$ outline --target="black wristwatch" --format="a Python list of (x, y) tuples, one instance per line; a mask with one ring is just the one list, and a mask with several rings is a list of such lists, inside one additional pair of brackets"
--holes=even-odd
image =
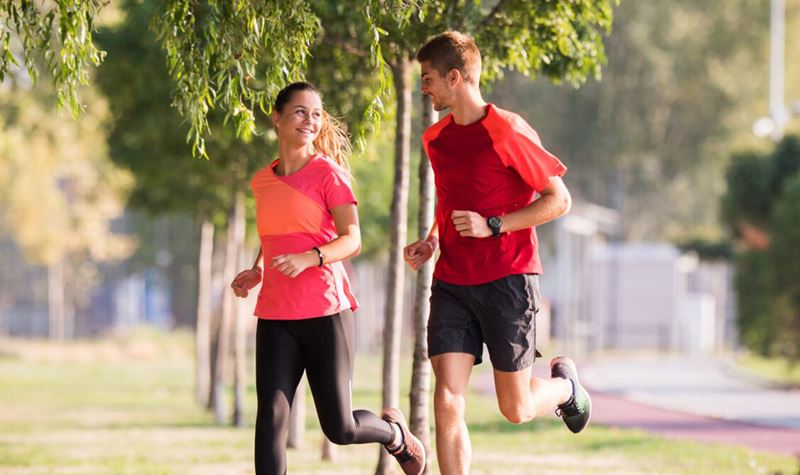
[(313, 247), (312, 249), (317, 252), (319, 258), (319, 262), (318, 267), (322, 267), (324, 262), (324, 255), (320, 249), (318, 248), (320, 247)]
[(500, 236), (500, 232), (502, 225), (502, 221), (499, 217), (495, 216), (490, 216), (492, 217), (487, 218), (487, 225), (491, 230), (494, 237)]

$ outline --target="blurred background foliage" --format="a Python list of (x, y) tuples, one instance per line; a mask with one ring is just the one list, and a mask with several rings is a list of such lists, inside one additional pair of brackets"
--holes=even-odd
[[(487, 98), (502, 107), (517, 111), (539, 131), (545, 145), (569, 166), (566, 183), (577, 198), (621, 211), (620, 241), (672, 240), (712, 258), (733, 257), (739, 269), (739, 308), (744, 342), (763, 352), (797, 353), (784, 329), (797, 327), (800, 304), (793, 273), (799, 266), (780, 265), (798, 257), (791, 244), (797, 232), (797, 140), (789, 137), (777, 146), (750, 133), (753, 120), (767, 114), (769, 0), (699, 1), (680, 0), (673, 2), (623, 2), (614, 10), (614, 28), (604, 42), (607, 62), (599, 79), (591, 79), (579, 89), (568, 82), (556, 86), (545, 78), (534, 80), (507, 69), (487, 88)], [(4, 270), (0, 287), (0, 307), (11, 299), (14, 276), (7, 270), (23, 262), (9, 253), (22, 253), (35, 268), (26, 270), (43, 280), (46, 267), (62, 258), (76, 262), (68, 284), (76, 301), (86, 301), (92, 279), (101, 263), (130, 257), (106, 272), (107, 277), (152, 268), (169, 275), (176, 324), (193, 324), (199, 220), (208, 218), (221, 230), (232, 205), (233, 190), (247, 190), (249, 177), (276, 156), (268, 118), (260, 111), (252, 116), (259, 132), (242, 141), (223, 110), (210, 109), (206, 148), (213, 160), (194, 159), (186, 138), (191, 126), (170, 107), (174, 91), (162, 49), (149, 24), (160, 3), (149, 0), (128, 0), (104, 6), (93, 40), (107, 53), (103, 65), (92, 72), (79, 97), (87, 112), (76, 121), (56, 109), (57, 98), (47, 92), (65, 80), (45, 71), (34, 86), (25, 68), (8, 64), (0, 90), (0, 207)], [(387, 116), (352, 162), (364, 241), (363, 259), (382, 260), (387, 254), (394, 147), (392, 93), (384, 99)], [(364, 127), (364, 113), (380, 78), (371, 72), (370, 57), (346, 54), (331, 41), (312, 44), (306, 76), (321, 87), (328, 110), (343, 118), (352, 132)], [(786, 65), (786, 98), (800, 99), (800, 63), (789, 60)], [(743, 240), (740, 221), (754, 226), (770, 237), (768, 247), (754, 249)], [(800, 31), (800, 3), (787, 1), (787, 32)], [(800, 37), (787, 34), (786, 58), (798, 58)], [(247, 203), (249, 251), (255, 255), (251, 201)], [(418, 144), (420, 117), (413, 116), (412, 143)], [(328, 25), (328, 33), (347, 32), (346, 25)], [(11, 39), (8, 51), (22, 53), (22, 44)], [(411, 147), (413, 162), (420, 159), (419, 146)], [(411, 211), (408, 225), (415, 229), (416, 212)], [(788, 131), (797, 131), (796, 119)]]

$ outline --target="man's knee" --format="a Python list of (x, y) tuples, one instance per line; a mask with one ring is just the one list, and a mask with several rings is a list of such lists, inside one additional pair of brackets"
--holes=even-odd
[(529, 421), (533, 419), (536, 413), (518, 401), (499, 401), (499, 409), (502, 415), (510, 422), (514, 424), (521, 424)]
[(454, 392), (445, 387), (436, 387), (434, 394), (434, 406), (437, 414), (441, 413), (454, 416), (464, 413), (465, 407), (465, 395)]

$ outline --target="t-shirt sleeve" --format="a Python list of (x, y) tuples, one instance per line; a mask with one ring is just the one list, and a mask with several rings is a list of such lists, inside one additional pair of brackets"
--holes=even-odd
[(499, 154), (505, 166), (513, 168), (521, 177), (527, 183), (536, 191), (540, 192), (549, 186), (549, 178), (564, 175), (567, 169), (559, 159), (542, 146), (537, 133), (524, 121), (519, 120), (513, 129), (508, 131), (506, 136), (497, 145)]
[(351, 203), (358, 204), (351, 187), (350, 178), (344, 170), (338, 167), (332, 167), (330, 171), (325, 176), (323, 180), (323, 191), (326, 208), (331, 209), (338, 206)]

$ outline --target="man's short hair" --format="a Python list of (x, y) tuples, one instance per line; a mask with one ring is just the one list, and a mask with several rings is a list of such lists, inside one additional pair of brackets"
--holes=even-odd
[(451, 69), (458, 69), (466, 82), (476, 84), (480, 81), (481, 67), (481, 58), (479, 49), (471, 37), (456, 31), (447, 31), (428, 40), (419, 50), (417, 54), (417, 60), (421, 63), (426, 61), (444, 77)]

